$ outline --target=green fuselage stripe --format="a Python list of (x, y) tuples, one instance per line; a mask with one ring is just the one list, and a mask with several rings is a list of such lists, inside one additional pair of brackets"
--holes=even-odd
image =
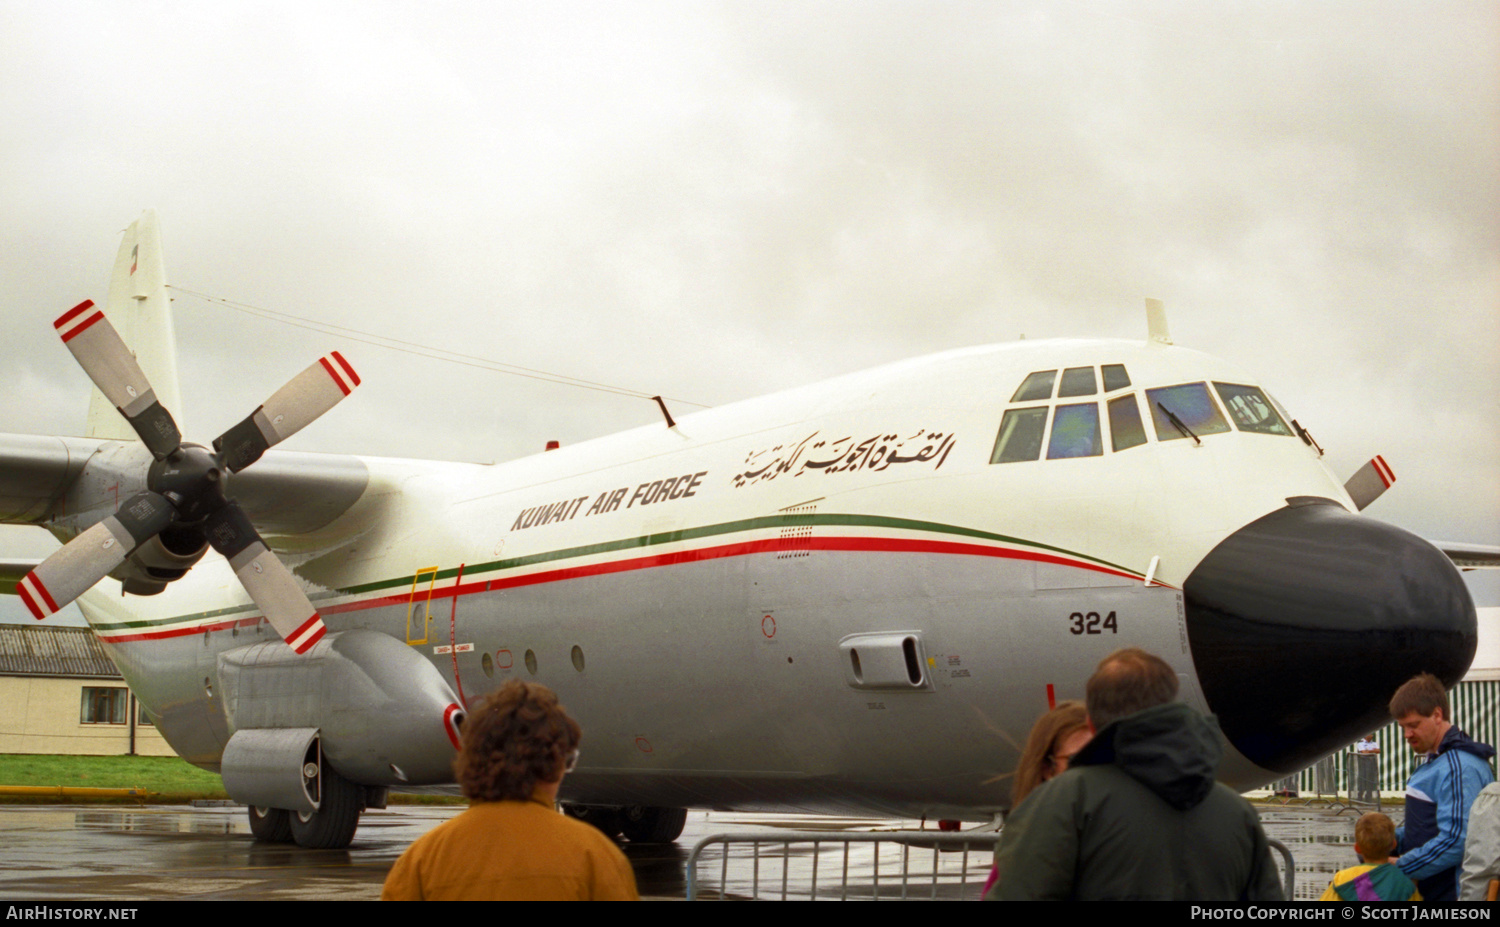
[[(462, 568), (466, 577), (600, 554), (631, 550), (756, 530), (814, 526), (883, 528), (928, 532), (1000, 542), (1058, 554), (1139, 576), (1138, 571), (1104, 560), (1055, 546), (985, 531), (933, 522), (871, 515), (805, 513), (767, 516), (677, 530), (467, 565)], [(99, 630), (112, 631), (207, 619), (257, 611), (252, 603), (187, 616), (112, 624)], [(410, 587), (413, 581), (411, 574), (362, 584), (310, 596), (315, 603), (332, 597), (355, 596), (386, 590)], [(459, 567), (436, 570), (431, 582), (458, 576)]]

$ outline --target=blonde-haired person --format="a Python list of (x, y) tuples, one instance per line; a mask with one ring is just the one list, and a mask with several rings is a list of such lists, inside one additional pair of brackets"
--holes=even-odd
[(1071, 759), (1093, 736), (1083, 702), (1068, 700), (1060, 703), (1039, 718), (1030, 733), (1014, 776), (1011, 805), (1013, 811), (1037, 786), (1067, 770)]
[[(1040, 717), (1031, 730), (1013, 778), (1011, 807), (1012, 811), (1035, 789), (1044, 782), (1066, 771), (1071, 758), (1093, 737), (1084, 704), (1074, 699), (1058, 704)], [(987, 893), (996, 879), (997, 871), (993, 867), (981, 894)]]
[(1319, 901), (1422, 901), (1415, 883), (1388, 859), (1397, 842), (1395, 826), (1388, 816), (1379, 812), (1370, 812), (1358, 819), (1355, 828), (1355, 850), (1364, 864), (1339, 871)]
[(581, 730), (547, 687), (514, 679), (491, 695), (467, 717), (462, 727), (462, 746), (453, 766), (459, 783), (472, 805), (466, 811), (423, 835), (398, 859), (384, 883), (381, 900), (638, 900), (632, 868), (617, 846), (594, 827), (560, 814), (554, 806), (562, 778), (576, 760)]

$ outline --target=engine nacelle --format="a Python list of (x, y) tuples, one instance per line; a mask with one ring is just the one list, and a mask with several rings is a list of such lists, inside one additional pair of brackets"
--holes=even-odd
[(378, 786), (424, 785), (450, 782), (462, 711), (450, 686), (420, 652), (389, 636), (366, 629), (330, 633), (305, 654), (299, 656), (281, 641), (262, 642), (222, 653), (217, 663), (225, 713), (233, 736), (222, 760), (225, 785), (235, 799), (265, 805), (264, 798), (236, 794), (231, 782), (279, 783), (265, 787), (295, 793), (296, 771), (304, 765), (308, 734), (316, 733), (323, 759), (349, 781)]
[(317, 730), (307, 728), (285, 728), (281, 729), (248, 729), (237, 731), (225, 747), (221, 763), (221, 774), (226, 791), (236, 800), (252, 806), (274, 808), (311, 814), (319, 808), (318, 776), (322, 772)]
[(136, 595), (155, 595), (164, 590), (167, 584), (180, 578), (205, 555), (208, 546), (201, 532), (172, 527), (165, 530), (142, 543), (113, 574), (123, 583), (125, 592)]

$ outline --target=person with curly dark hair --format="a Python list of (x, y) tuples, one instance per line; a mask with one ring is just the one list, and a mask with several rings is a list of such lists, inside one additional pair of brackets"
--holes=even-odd
[(554, 805), (560, 784), (577, 759), (581, 730), (546, 686), (513, 679), (491, 695), (462, 724), (461, 749), (454, 762), (456, 777), (471, 805), (469, 809), (417, 839), (397, 861), (384, 883), (381, 900), (638, 900), (634, 877), (625, 855), (596, 828), (558, 813)]

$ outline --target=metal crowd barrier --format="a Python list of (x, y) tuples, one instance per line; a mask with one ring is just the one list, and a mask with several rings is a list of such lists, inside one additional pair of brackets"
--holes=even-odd
[[(790, 831), (725, 833), (707, 836), (696, 843), (686, 862), (687, 901), (704, 900), (705, 894), (698, 871), (706, 848), (722, 847), (715, 898), (761, 898), (763, 884), (768, 890), (767, 898), (821, 900), (941, 900), (976, 900), (993, 863), (993, 853), (1000, 836), (998, 832), (889, 831), (877, 832)], [(729, 863), (735, 847), (747, 848), (752, 871), (748, 880), (737, 877), (731, 885)], [(793, 844), (810, 844), (810, 860), (793, 875)], [(871, 885), (850, 894), (851, 854), (860, 876), (871, 875)], [(917, 851), (918, 870), (923, 857), (930, 853), (931, 861), (925, 871), (913, 871), (913, 850)], [(826, 878), (820, 892), (820, 871)], [(837, 886), (828, 888), (836, 875)]]
[[(705, 900), (699, 869), (705, 849), (720, 846), (719, 878), (713, 898), (760, 899), (763, 883), (768, 889), (767, 897), (781, 900), (833, 898), (840, 900), (977, 900), (1001, 835), (997, 832), (949, 832), (915, 831), (867, 832), (790, 831), (777, 833), (759, 832), (724, 833), (707, 836), (695, 844), (686, 862), (686, 900)], [(871, 887), (850, 895), (851, 850), (856, 844), (871, 845), (867, 860), (857, 853), (856, 866), (870, 865)], [(1291, 900), (1295, 887), (1295, 869), (1291, 851), (1280, 841), (1268, 840), (1271, 849), (1281, 855), (1284, 897)], [(747, 847), (751, 870), (747, 886), (741, 878), (730, 884), (729, 864), (733, 846)], [(808, 874), (792, 876), (793, 844), (811, 844)], [(898, 847), (899, 870), (882, 881), (882, 843)], [(927, 871), (912, 872), (912, 849), (932, 855)], [(838, 887), (819, 891), (820, 865), (826, 875), (831, 865), (837, 875)], [(825, 846), (833, 858), (824, 866)], [(762, 846), (779, 854), (762, 856)], [(970, 871), (971, 853), (977, 868)], [(897, 861), (887, 856), (887, 864)], [(763, 863), (767, 877), (762, 879)]]
[(1271, 849), (1280, 854), (1283, 860), (1283, 885), (1284, 899), (1290, 901), (1294, 899), (1295, 879), (1295, 868), (1292, 854), (1288, 847), (1280, 841), (1273, 839), (1268, 839), (1268, 843)]

